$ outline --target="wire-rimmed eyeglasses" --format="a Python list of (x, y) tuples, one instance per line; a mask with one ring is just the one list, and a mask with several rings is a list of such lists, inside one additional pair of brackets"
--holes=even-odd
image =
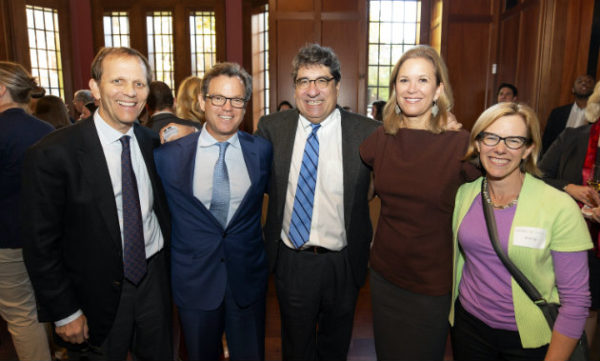
[(517, 150), (521, 148), (525, 145), (529, 145), (532, 139), (520, 136), (514, 136), (502, 137), (496, 134), (487, 132), (482, 132), (475, 138), (480, 141), (487, 146), (496, 146), (500, 141), (504, 141), (505, 145), (510, 149)]
[(229, 100), (232, 107), (237, 108), (244, 108), (244, 107), (246, 103), (246, 99), (240, 98), (235, 98), (225, 97), (221, 95), (206, 95), (205, 97), (209, 99), (210, 99), (212, 105), (215, 106), (224, 106), (227, 101), (228, 100)]
[(295, 81), (295, 83), (296, 87), (302, 90), (308, 89), (311, 83), (314, 83), (317, 88), (321, 90), (326, 89), (330, 81), (331, 81), (335, 78), (333, 77), (328, 78), (322, 77), (320, 77), (316, 79), (300, 78)]

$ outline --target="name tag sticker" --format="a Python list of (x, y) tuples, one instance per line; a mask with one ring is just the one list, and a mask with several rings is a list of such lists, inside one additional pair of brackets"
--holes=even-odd
[(546, 230), (541, 228), (529, 227), (515, 227), (513, 237), (513, 245), (519, 246), (538, 249), (543, 249), (546, 243)]

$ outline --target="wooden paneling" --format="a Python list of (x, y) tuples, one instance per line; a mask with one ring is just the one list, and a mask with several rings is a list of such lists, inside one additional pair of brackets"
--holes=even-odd
[(538, 96), (537, 87), (539, 76), (539, 61), (540, 49), (541, 11), (539, 2), (535, 1), (521, 12), (519, 37), (518, 42), (518, 58), (516, 76), (516, 82), (519, 90), (520, 100), (536, 108)]
[(290, 74), (292, 69), (291, 63), (299, 48), (309, 43), (318, 43), (332, 48), (336, 53), (340, 61), (342, 69), (341, 89), (338, 101), (340, 105), (351, 107), (354, 112), (366, 113), (366, 59), (367, 9), (368, 1), (360, 0), (271, 0), (269, 4), (270, 12), (270, 57), (271, 73), (271, 110), (275, 111), (276, 105), (284, 99), (294, 103), (294, 91)]
[[(500, 20), (499, 33), (497, 72), (496, 81), (493, 88), (494, 92), (488, 100), (488, 104), (495, 104), (497, 97), (497, 89), (500, 83), (507, 82), (516, 85), (516, 80), (518, 56), (518, 46), (520, 19), (519, 13), (515, 13)], [(518, 98), (523, 98), (523, 94), (520, 90)]]
[(340, 60), (342, 77), (339, 95), (338, 96), (338, 104), (342, 106), (349, 106), (353, 112), (358, 112), (358, 82), (359, 78), (358, 65), (358, 54), (356, 50), (356, 43), (352, 41), (338, 41), (343, 38), (354, 39), (358, 38), (358, 29), (355, 21), (324, 21), (322, 26), (323, 32), (322, 41), (322, 45), (328, 46), (333, 49)]
[(455, 105), (452, 111), (465, 128), (470, 129), (479, 115), (489, 104), (489, 99), (493, 90), (493, 79), (491, 71), (494, 58), (496, 54), (495, 42), (497, 38), (497, 28), (495, 24), (496, 19), (493, 15), (492, 9), (497, 8), (499, 0), (480, 1), (474, 0), (444, 0), (442, 8), (442, 34), (441, 53), (448, 66), (450, 79), (454, 94)]
[(452, 15), (477, 15), (477, 16), (486, 14), (491, 15), (494, 1), (492, 0), (453, 0), (449, 2), (449, 13)]
[[(450, 75), (450, 82), (453, 88), (455, 103), (453, 111), (458, 119), (469, 130), (479, 115), (486, 108), (486, 76), (489, 72), (490, 58), (490, 42), (492, 29), (489, 23), (466, 22), (460, 23), (456, 22), (449, 24), (448, 31), (453, 35), (449, 38), (447, 46), (449, 50), (446, 60)], [(479, 44), (475, 48), (473, 44)]]

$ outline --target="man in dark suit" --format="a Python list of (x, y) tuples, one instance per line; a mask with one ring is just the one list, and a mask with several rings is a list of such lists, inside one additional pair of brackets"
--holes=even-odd
[(270, 268), (275, 271), (277, 292), (281, 312), (283, 353), (283, 359), (322, 360), (345, 359), (350, 345), (354, 312), (359, 289), (364, 283), (372, 233), (367, 196), (370, 180), (370, 171), (362, 162), (358, 151), (360, 143), (375, 130), (379, 123), (359, 115), (347, 112), (336, 106), (340, 85), (340, 64), (332, 49), (313, 44), (300, 49), (293, 62), (293, 77), (297, 109), (280, 112), (261, 118), (256, 134), (272, 142), (274, 151), (273, 167), (271, 174), (268, 212), (265, 232)]
[(201, 131), (167, 144), (155, 151), (157, 170), (164, 184), (173, 219), (172, 260), (172, 281), (174, 300), (177, 305), (186, 340), (186, 347), (191, 360), (217, 360), (223, 331), (226, 333), (231, 360), (264, 360), (265, 312), (265, 296), (268, 273), (268, 267), (260, 223), (263, 195), (266, 191), (272, 159), (272, 146), (264, 139), (237, 130), (245, 114), (245, 107), (252, 93), (251, 76), (236, 63), (219, 63), (205, 74), (199, 98), (200, 108), (205, 112), (206, 122)]
[(174, 123), (191, 126), (200, 129), (202, 125), (199, 123), (184, 119), (178, 118), (174, 113), (174, 99), (172, 91), (167, 84), (161, 81), (154, 81), (150, 83), (149, 89), (149, 93), (147, 101), (147, 107), (149, 116), (149, 120), (146, 126), (157, 132), (170, 123)]
[(595, 81), (591, 75), (581, 75), (575, 81), (572, 90), (575, 99), (574, 103), (558, 107), (553, 109), (546, 123), (546, 126), (542, 138), (542, 146), (540, 157), (548, 150), (554, 141), (566, 127), (576, 128), (587, 124), (584, 115), (588, 99), (593, 92)]
[(130, 350), (137, 358), (163, 360), (172, 358), (172, 334), (170, 294), (166, 260), (170, 233), (166, 199), (154, 167), (153, 149), (160, 144), (156, 133), (135, 124), (147, 98), (151, 72), (148, 62), (138, 51), (128, 48), (104, 48), (96, 56), (92, 64), (92, 78), (89, 85), (100, 106), (93, 116), (74, 125), (52, 133), (27, 152), (23, 171), (23, 214), (24, 256), (38, 302), (39, 320), (55, 322), (55, 331), (71, 351), (70, 358), (107, 359), (125, 360)]

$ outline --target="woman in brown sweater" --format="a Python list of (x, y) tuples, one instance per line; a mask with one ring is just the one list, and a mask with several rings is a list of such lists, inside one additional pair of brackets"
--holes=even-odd
[(442, 360), (448, 332), (447, 318), (450, 307), (452, 245), (451, 222), (456, 191), (460, 185), (479, 176), (480, 172), (473, 166), (462, 161), (468, 145), (469, 135), (467, 131), (446, 131), (446, 126), (453, 99), (445, 63), (433, 48), (426, 46), (417, 46), (404, 54), (394, 67), (390, 83), (391, 95), (384, 110), (384, 124), (361, 145), (360, 152), (363, 159), (373, 170), (375, 191), (381, 200), (381, 212), (371, 254), (371, 287), (375, 343), (378, 360), (410, 359), (415, 360)]

